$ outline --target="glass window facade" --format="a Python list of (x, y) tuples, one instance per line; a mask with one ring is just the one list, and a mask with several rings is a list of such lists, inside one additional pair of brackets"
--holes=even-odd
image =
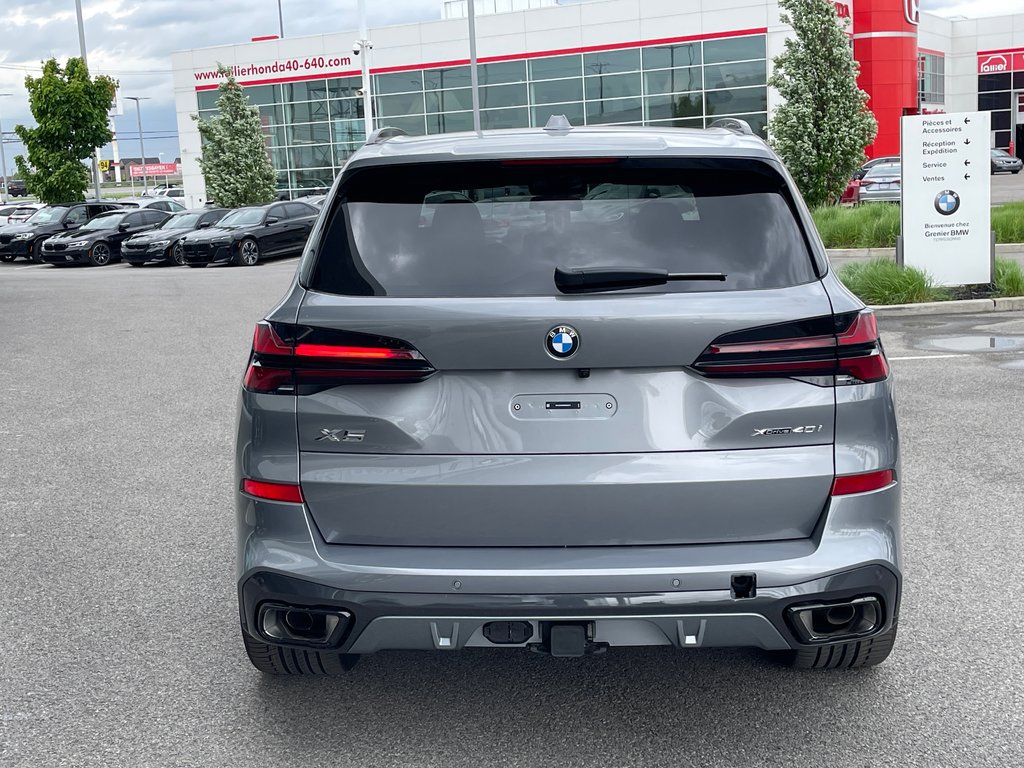
[(921, 104), (945, 105), (945, 81), (944, 56), (924, 53), (919, 55), (919, 99)]
[[(490, 129), (544, 126), (552, 114), (564, 114), (574, 124), (640, 124), (700, 128), (726, 115), (743, 119), (764, 136), (767, 119), (767, 68), (765, 35), (751, 36), (484, 63), (478, 69), (482, 128)], [(347, 77), (245, 88), (251, 103), (259, 107), (270, 158), (279, 173), (279, 187), (297, 197), (337, 174), (351, 154), (365, 141), (359, 77)], [(471, 130), (473, 126), (469, 66), (457, 66), (377, 74), (373, 80), (375, 124), (400, 128), (414, 135)], [(217, 91), (198, 92), (200, 117), (215, 114)]]
[(1019, 136), (1015, 136), (1013, 128), (1014, 123), (1013, 114), (1015, 88), (1024, 89), (1024, 73), (1003, 72), (978, 76), (978, 110), (991, 112), (991, 127), (994, 139), (993, 147), (1007, 149), (1011, 142), (1019, 143), (1024, 137), (1024, 131), (1018, 126)]

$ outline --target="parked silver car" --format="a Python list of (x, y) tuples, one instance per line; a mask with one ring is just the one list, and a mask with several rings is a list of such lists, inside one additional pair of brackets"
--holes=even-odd
[(899, 203), (901, 199), (901, 165), (897, 163), (884, 163), (876, 165), (869, 169), (860, 183), (859, 192), (859, 202), (892, 202)]
[[(763, 141), (739, 127), (726, 129), (570, 128), (417, 137), (377, 134), (348, 161), (309, 238), (297, 275), (281, 302), (257, 325), (241, 392), (236, 458), (239, 608), (244, 645), (253, 664), (267, 674), (340, 674), (364, 654), (387, 649), (517, 648), (572, 658), (621, 646), (758, 647), (800, 668), (850, 668), (878, 664), (894, 646), (901, 591), (899, 450), (890, 379), (874, 316), (834, 275), (808, 211), (781, 161)], [(672, 190), (674, 200), (635, 192), (653, 187)], [(605, 213), (615, 193), (623, 215), (609, 216)], [(451, 197), (423, 218), (424, 203)]]
[(991, 149), (991, 170), (992, 174), (1003, 172), (1008, 172), (1015, 175), (1021, 172), (1024, 167), (1024, 161), (1017, 157), (1002, 149)]

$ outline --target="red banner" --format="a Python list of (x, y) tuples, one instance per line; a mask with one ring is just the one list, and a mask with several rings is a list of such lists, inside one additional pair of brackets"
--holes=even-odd
[(146, 165), (138, 164), (131, 164), (129, 167), (131, 177), (158, 176), (178, 175), (182, 172), (180, 164), (170, 163), (151, 163)]

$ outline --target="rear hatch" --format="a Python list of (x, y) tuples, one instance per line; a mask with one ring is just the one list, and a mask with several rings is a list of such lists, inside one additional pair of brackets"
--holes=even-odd
[[(472, 161), (350, 169), (331, 205), (296, 323), (263, 326), (263, 360), (250, 386), (295, 395), (303, 496), (321, 533), (330, 543), (417, 546), (579, 546), (676, 544), (788, 539), (809, 537), (828, 499), (833, 478), (834, 377), (838, 329), (785, 183), (773, 166), (758, 160), (660, 160), (595, 158), (582, 161)], [(581, 293), (553, 279), (558, 268), (590, 280), (607, 266), (619, 270), (599, 292)], [(666, 270), (681, 279), (666, 282), (639, 270)], [(658, 283), (625, 288), (631, 276)]]

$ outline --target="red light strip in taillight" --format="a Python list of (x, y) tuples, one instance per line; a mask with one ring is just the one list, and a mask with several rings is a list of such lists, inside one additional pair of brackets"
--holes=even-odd
[(254, 497), (268, 500), (293, 503), (303, 503), (303, 496), (301, 488), (298, 484), (282, 483), (244, 479), (242, 483), (242, 492)]
[(893, 484), (896, 479), (894, 470), (889, 469), (852, 475), (835, 476), (830, 496), (840, 496), (864, 493), (881, 489)]
[(297, 357), (328, 358), (334, 360), (423, 360), (422, 356), (417, 352), (413, 350), (398, 349), (382, 347), (366, 347), (302, 344), (298, 344), (294, 350)]
[(743, 354), (769, 352), (790, 351), (827, 348), (836, 346), (836, 339), (832, 336), (819, 336), (799, 339), (789, 339), (774, 341), (743, 343), (713, 344), (708, 348), (712, 354)]

